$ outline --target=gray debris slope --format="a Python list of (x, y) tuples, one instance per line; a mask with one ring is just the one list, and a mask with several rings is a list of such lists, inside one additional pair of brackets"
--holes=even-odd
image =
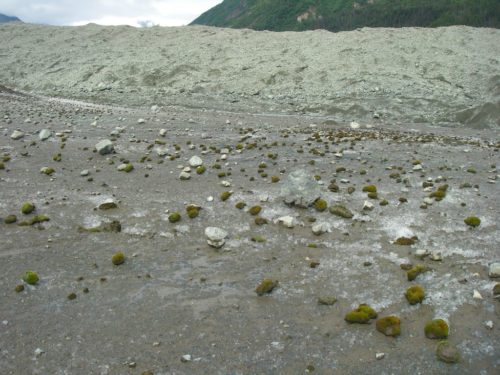
[(20, 24), (0, 25), (0, 83), (10, 87), (35, 91), (51, 95), (130, 105), (159, 104), (178, 104), (225, 109), (240, 109), (260, 111), (321, 113), (343, 121), (373, 117), (374, 112), (388, 119), (409, 122), (460, 123), (475, 127), (499, 126), (500, 113), (500, 30), (459, 26), (442, 28), (362, 29), (349, 32), (333, 33), (322, 31), (274, 33), (201, 27), (159, 28), (105, 27), (94, 25), (79, 27), (57, 27)]

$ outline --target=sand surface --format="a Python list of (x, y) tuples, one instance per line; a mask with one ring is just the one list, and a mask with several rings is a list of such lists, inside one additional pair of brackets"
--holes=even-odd
[[(320, 31), (283, 34), (199, 27), (138, 29), (97, 27), (65, 28), (25, 25), (0, 26), (0, 169), (0, 373), (5, 374), (135, 375), (212, 374), (497, 374), (500, 367), (499, 300), (492, 291), (500, 279), (489, 277), (490, 264), (499, 261), (498, 197), (500, 130), (496, 113), (499, 95), (499, 30), (458, 27), (439, 29), (366, 30), (335, 34)], [(401, 335), (394, 339), (376, 331), (375, 322), (348, 325), (344, 315), (364, 302), (369, 304), (383, 317), (396, 314), (401, 320)], [(347, 219), (311, 207), (301, 208), (284, 204), (297, 171), (306, 176), (304, 199), (319, 195), (330, 206), (342, 204), (354, 214)], [(450, 326), (449, 341), (462, 355), (459, 363), (450, 365), (436, 359), (436, 341), (425, 337), (424, 324), (435, 317), (445, 319)], [(225, 244), (218, 250), (206, 244), (205, 229), (211, 225), (228, 231)], [(200, 156), (207, 171), (199, 175), (192, 167), (189, 181), (178, 178), (192, 156)], [(420, 284), (427, 294), (422, 303), (411, 306), (403, 296), (408, 287)], [(259, 297), (254, 289), (266, 277), (280, 282), (272, 293)], [(428, 271), (409, 282), (404, 265), (423, 265)], [(116, 152), (102, 156), (94, 151), (96, 143), (110, 139)], [(40, 281), (32, 287), (21, 280), (27, 270), (37, 271)], [(258, 226), (248, 208), (261, 205), (260, 217), (268, 222)], [(189, 203), (202, 206), (198, 217), (190, 219), (185, 211)], [(445, 183), (449, 186), (440, 202), (429, 196)], [(473, 214), (482, 220), (477, 228), (468, 227), (463, 220)], [(35, 204), (35, 212), (24, 216), (19, 210), (25, 201)], [(125, 253), (125, 263), (116, 267), (110, 259), (118, 251)], [(410, 247), (394, 244), (399, 237), (418, 237)], [(101, 230), (114, 220), (121, 222), (121, 232)], [(363, 186), (376, 184), (378, 197), (368, 197)], [(50, 221), (23, 226), (37, 215), (46, 215)], [(317, 303), (320, 296), (338, 299), (331, 307)], [(98, 206), (111, 199), (118, 207), (104, 211)], [(278, 223), (285, 216), (292, 218), (293, 229)], [(314, 235), (313, 226), (322, 223), (327, 231)], [(133, 164), (130, 174), (119, 170), (120, 164)], [(42, 129), (52, 132), (48, 140), (39, 140)], [(175, 224), (168, 220), (177, 211), (183, 218)], [(480, 117), (453, 118), (460, 113), (474, 113)], [(3, 222), (10, 215), (16, 215), (17, 223)], [(39, 172), (47, 166), (55, 170), (49, 175)], [(219, 198), (226, 190), (232, 193), (227, 201)], [(25, 135), (12, 140), (15, 130)]]

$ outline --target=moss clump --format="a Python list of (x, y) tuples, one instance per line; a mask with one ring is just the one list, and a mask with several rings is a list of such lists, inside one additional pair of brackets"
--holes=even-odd
[(258, 165), (259, 169), (263, 169), (267, 168), (267, 164), (264, 162), (263, 162)]
[(170, 223), (175, 223), (181, 220), (181, 216), (180, 213), (176, 212), (174, 212), (168, 216), (168, 219)]
[(421, 264), (418, 264), (414, 266), (409, 270), (407, 272), (407, 277), (408, 281), (414, 281), (420, 274), (424, 273), (428, 270), (426, 266)]
[(370, 192), (367, 194), (368, 198), (376, 200), (374, 199), (378, 199), (378, 194), (375, 192)]
[(38, 224), (44, 222), (50, 221), (50, 218), (45, 215), (35, 215), (29, 222), (29, 224), (32, 225)]
[(16, 215), (8, 215), (8, 216), (4, 218), (4, 223), (7, 224), (12, 224), (16, 222), (17, 220), (17, 219)]
[(369, 323), (370, 320), (377, 318), (377, 314), (373, 308), (366, 304), (360, 304), (357, 309), (351, 311), (346, 314), (344, 319), (349, 323), (355, 323), (364, 324)]
[(242, 201), (238, 201), (240, 202), (237, 202), (235, 206), (236, 208), (241, 210), (242, 209), (246, 206), (246, 203)]
[(343, 205), (334, 205), (329, 208), (330, 213), (332, 214), (340, 217), (349, 219), (353, 217), (353, 213)]
[(263, 225), (268, 224), (268, 220), (262, 217), (258, 216), (257, 216), (254, 221), (256, 225), (260, 225), (259, 226)]
[(475, 227), (479, 226), (481, 223), (481, 219), (475, 216), (471, 216), (464, 219), (464, 223), (468, 225), (468, 226)]
[(276, 183), (280, 181), (280, 178), (277, 176), (272, 176), (271, 178), (271, 182), (274, 183)]
[(367, 185), (363, 187), (362, 191), (368, 193), (377, 193), (377, 187), (374, 185)]
[(410, 246), (414, 244), (418, 241), (418, 237), (414, 236), (410, 238), (408, 237), (401, 237), (397, 238), (394, 242), (394, 244), (401, 246)]
[(39, 277), (37, 273), (33, 271), (26, 271), (25, 276), (24, 274), (23, 279), (27, 284), (32, 285), (34, 285), (38, 283), (39, 279)]
[(16, 285), (15, 290), (16, 293), (20, 293), (20, 292), (24, 291), (25, 287), (23, 286), (25, 285), (20, 284)]
[(326, 210), (328, 206), (326, 200), (319, 198), (321, 199), (317, 199), (314, 203), (314, 207), (318, 212), (322, 212)]
[(467, 172), (470, 173), (474, 174), (477, 173), (476, 169), (472, 167), (471, 167), (467, 169)]
[(419, 285), (415, 285), (408, 288), (405, 294), (405, 296), (410, 305), (414, 305), (420, 303), (424, 300), (425, 296), (425, 292), (423, 287)]
[(114, 254), (113, 255), (111, 259), (111, 260), (114, 265), (120, 265), (124, 263), (125, 261), (125, 256), (123, 252), (118, 252)]
[(75, 300), (77, 297), (76, 293), (72, 292), (74, 293), (71, 293), (67, 296), (68, 300)]
[(26, 215), (30, 214), (31, 213), (35, 210), (35, 205), (31, 203), (27, 202), (26, 202), (22, 205), (21, 210), (21, 212)]
[(457, 348), (451, 344), (447, 341), (443, 341), (439, 342), (436, 348), (436, 354), (438, 359), (446, 363), (458, 363), (460, 360), (460, 354)]
[(226, 192), (223, 192), (220, 196), (221, 201), (225, 201), (229, 199), (231, 197), (232, 193), (228, 191), (224, 191)]
[(41, 173), (45, 174), (46, 175), (52, 175), (55, 171), (55, 169), (51, 167), (45, 167), (41, 169)]
[(433, 192), (429, 195), (430, 198), (434, 198), (437, 201), (439, 201), (445, 198), (446, 196), (446, 191), (438, 190)]
[(278, 285), (278, 281), (267, 278), (266, 278), (256, 287), (255, 292), (260, 296), (271, 293), (273, 289), (277, 287)]
[(248, 211), (251, 215), (255, 216), (259, 214), (261, 212), (262, 208), (261, 206), (257, 205), (256, 206), (252, 206)]
[(201, 207), (196, 205), (191, 204), (186, 207), (186, 210), (188, 217), (192, 219), (197, 217), (198, 216), (201, 209)]
[(385, 199), (382, 199), (379, 204), (381, 206), (386, 206), (390, 203)]
[(395, 316), (387, 316), (389, 317), (384, 317), (377, 320), (376, 323), (376, 329), (380, 332), (387, 336), (395, 337), (399, 335), (400, 335), (401, 331), (400, 324), (401, 323), (399, 318)]
[(323, 297), (318, 297), (318, 304), (321, 305), (325, 305), (329, 306), (334, 305), (337, 301), (338, 300), (334, 297), (330, 296), (321, 296)]
[(430, 339), (445, 339), (448, 337), (449, 329), (448, 324), (442, 319), (437, 319), (427, 322), (424, 328), (425, 336)]
[(251, 238), (251, 241), (255, 242), (260, 243), (266, 242), (266, 238), (264, 236), (256, 235)]
[(0, 170), (4, 170), (5, 168), (5, 164), (4, 163), (0, 161)]
[(54, 160), (52, 161), (60, 162), (62, 160), (62, 156), (59, 152), (58, 154), (55, 154), (52, 159)]
[(204, 173), (205, 173), (206, 169), (206, 167), (202, 165), (200, 167), (199, 165), (196, 169), (196, 173), (200, 175)]

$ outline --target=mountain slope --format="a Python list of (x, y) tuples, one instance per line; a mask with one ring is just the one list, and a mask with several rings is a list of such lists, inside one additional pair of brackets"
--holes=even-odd
[(434, 27), (454, 25), (465, 25), (481, 27), (500, 27), (500, 1), (496, 0), (226, 0), (196, 18), (191, 24), (198, 24), (222, 27), (243, 28), (250, 28), (258, 30), (288, 31), (296, 31), (321, 28), (333, 31), (351, 30), (362, 27), (407, 27), (411, 26), (426, 27)]
[(16, 21), (20, 22), (21, 20), (19, 18), (15, 17), (8, 16), (0, 13), (0, 23), (12, 22), (16, 22)]

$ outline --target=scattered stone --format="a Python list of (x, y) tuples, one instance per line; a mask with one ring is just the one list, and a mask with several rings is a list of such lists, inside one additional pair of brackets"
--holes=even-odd
[(425, 249), (419, 249), (415, 251), (415, 256), (422, 259), (429, 255), (429, 251)]
[(15, 130), (11, 135), (11, 139), (16, 140), (22, 139), (25, 135), (25, 133), (21, 131), (17, 130)]
[(139, 118), (137, 121), (138, 124), (142, 124), (146, 123), (146, 120), (142, 118)]
[(493, 321), (489, 320), (491, 321), (486, 321), (485, 324), (486, 327), (491, 330), (492, 328), (493, 330), (494, 325)]
[(289, 206), (295, 206), (301, 208), (306, 208), (314, 204), (314, 203), (319, 197), (320, 199), (321, 191), (320, 187), (314, 178), (306, 170), (300, 169), (290, 173), (284, 182), (280, 193), (283, 198), (284, 196), (284, 202)]
[(356, 122), (355, 123), (354, 121), (350, 123), (350, 128), (354, 130), (357, 129), (361, 128), (360, 127), (360, 124)]
[(130, 163), (122, 163), (124, 164), (120, 164), (117, 168), (118, 171), (122, 171), (127, 173), (131, 172), (134, 168), (134, 166)]
[(189, 180), (191, 177), (190, 173), (183, 171), (179, 174), (179, 179), (182, 180)]
[(167, 130), (165, 129), (160, 129), (159, 134), (161, 137), (165, 137), (167, 133)]
[(205, 230), (205, 235), (207, 238), (207, 242), (209, 246), (216, 248), (220, 248), (225, 244), (225, 240), (228, 235), (228, 233), (224, 230), (220, 228), (216, 227), (207, 227)]
[(460, 354), (457, 347), (451, 344), (447, 341), (442, 341), (438, 343), (436, 350), (436, 354), (439, 360), (442, 361), (446, 363), (456, 363), (460, 361)]
[(447, 322), (442, 319), (436, 319), (426, 323), (424, 330), (426, 337), (430, 339), (445, 339), (448, 337), (449, 329)]
[(266, 278), (256, 287), (255, 292), (260, 296), (271, 293), (278, 285), (278, 281), (267, 278)]
[(89, 170), (83, 170), (80, 172), (80, 176), (85, 177), (89, 175), (90, 174)]
[(349, 219), (353, 217), (354, 216), (352, 212), (344, 206), (342, 205), (334, 205), (329, 208), (330, 213), (332, 214), (340, 217)]
[(202, 165), (203, 165), (203, 160), (199, 157), (195, 155), (196, 156), (192, 156), (189, 160), (189, 165), (194, 168), (196, 168)]
[(193, 361), (192, 360), (192, 356), (190, 354), (186, 354), (181, 357), (181, 362), (185, 363)]
[(488, 273), (490, 278), (499, 278), (500, 276), (500, 262), (494, 262), (489, 265), (489, 273)]
[(376, 329), (380, 332), (387, 336), (395, 337), (399, 335), (400, 335), (401, 331), (400, 324), (400, 320), (398, 317), (394, 316), (390, 316), (386, 317), (380, 318), (376, 321)]
[(40, 173), (47, 175), (52, 175), (55, 171), (55, 169), (51, 167), (43, 167), (40, 169)]
[(52, 136), (52, 132), (48, 129), (42, 129), (39, 134), (39, 139), (42, 141), (44, 141), (48, 139)]
[(443, 258), (441, 252), (432, 252), (429, 257), (432, 261), (442, 261)]
[(473, 292), (473, 299), (480, 300), (484, 299), (483, 298), (481, 294), (480, 295), (479, 291), (475, 290)]
[(100, 155), (104, 155), (112, 153), (114, 150), (114, 146), (111, 140), (105, 139), (107, 140), (102, 140), (95, 145), (95, 147), (97, 151)]
[(329, 223), (325, 222), (320, 222), (312, 226), (312, 232), (316, 235), (320, 235), (331, 231), (331, 226)]
[(295, 219), (291, 216), (286, 215), (288, 216), (283, 216), (276, 219), (275, 222), (276, 223), (282, 224), (284, 226), (288, 228), (294, 228), (295, 224)]
[(385, 353), (376, 353), (375, 357), (377, 360), (381, 360), (381, 359), (385, 358)]
[(365, 201), (363, 206), (363, 210), (368, 211), (372, 211), (374, 209), (374, 205), (370, 202), (369, 201)]

